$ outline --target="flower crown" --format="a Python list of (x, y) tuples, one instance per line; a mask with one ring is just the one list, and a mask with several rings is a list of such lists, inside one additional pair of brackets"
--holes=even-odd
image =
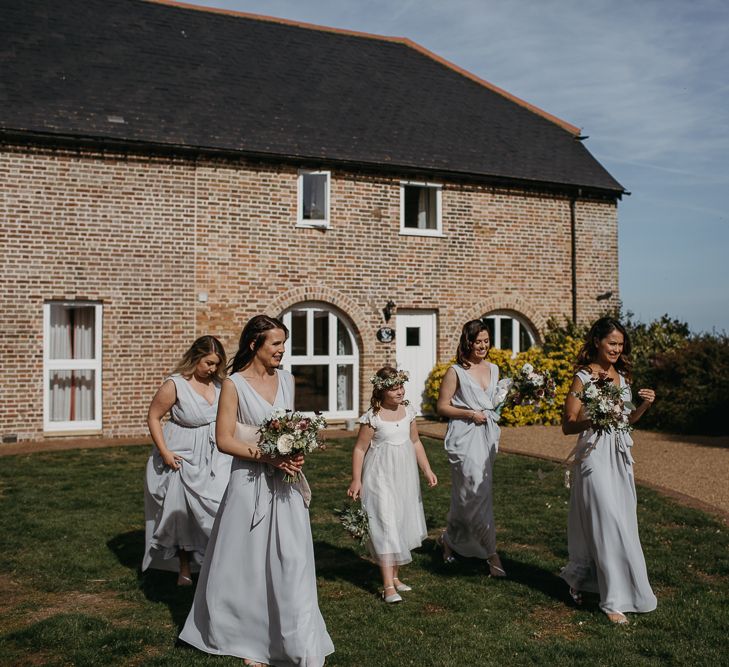
[(373, 375), (370, 379), (370, 381), (373, 385), (375, 389), (387, 389), (404, 384), (405, 382), (409, 380), (409, 374), (403, 370), (398, 370), (396, 375), (387, 378), (383, 378), (378, 375)]

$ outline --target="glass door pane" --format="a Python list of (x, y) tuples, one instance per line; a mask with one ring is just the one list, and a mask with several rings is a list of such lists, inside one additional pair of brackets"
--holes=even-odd
[(523, 324), (519, 324), (519, 350), (520, 352), (528, 350), (532, 346), (532, 342), (531, 338), (527, 329)]
[(95, 306), (70, 306), (63, 304), (51, 304), (50, 308), (49, 353), (49, 358), (54, 360), (67, 359), (95, 359)]
[(300, 411), (329, 411), (329, 365), (323, 364), (321, 365), (292, 365), (291, 370), (295, 380), (295, 410)]
[(291, 333), (291, 355), (303, 356), (307, 354), (307, 342), (306, 311), (295, 311), (291, 313), (290, 335)]
[(337, 354), (342, 355), (351, 355), (353, 352), (351, 338), (343, 322), (337, 317)]
[(500, 327), (500, 341), (499, 348), (503, 350), (512, 350), (513, 340), (513, 330), (511, 318), (504, 318), (499, 319)]
[(337, 365), (337, 387), (336, 395), (337, 405), (336, 407), (337, 411), (348, 411), (353, 409), (354, 379), (354, 369), (353, 365)]
[(313, 311), (313, 348), (313, 354), (319, 356), (329, 355), (329, 313), (325, 311)]
[(69, 421), (90, 421), (95, 419), (95, 370), (55, 370), (50, 372), (49, 383), (49, 403), (50, 421), (62, 422)]

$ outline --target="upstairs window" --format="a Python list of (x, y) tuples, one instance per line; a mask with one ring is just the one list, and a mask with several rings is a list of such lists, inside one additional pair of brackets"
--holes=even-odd
[(401, 233), (413, 235), (434, 235), (438, 236), (442, 234), (441, 213), (441, 201), (442, 187), (438, 185), (405, 182), (401, 184)]
[(102, 308), (101, 304), (85, 302), (49, 302), (44, 305), (44, 431), (85, 431), (101, 429), (101, 334)]
[(330, 198), (330, 171), (307, 171), (301, 170), (298, 177), (298, 203), (297, 222), (298, 226), (315, 227), (328, 227), (330, 218), (329, 204)]

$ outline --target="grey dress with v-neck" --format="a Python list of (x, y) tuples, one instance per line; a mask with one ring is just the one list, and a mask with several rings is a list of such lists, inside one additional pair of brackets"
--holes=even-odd
[[(648, 612), (656, 609), (657, 601), (648, 580), (646, 565), (639, 537), (637, 517), (637, 499), (633, 473), (632, 438), (628, 433), (612, 431), (601, 433), (589, 428), (580, 434), (577, 442), (568, 516), (568, 543), (569, 561), (560, 575), (572, 588), (583, 591), (599, 593), (601, 609), (607, 613)], [(620, 379), (624, 400), (631, 401), (631, 388), (621, 375)], [(586, 384), (591, 377), (588, 371), (578, 371), (577, 377)]]
[[(214, 526), (192, 607), (180, 636), (182, 640), (208, 653), (230, 655), (281, 667), (298, 666), (319, 667), (334, 649), (318, 606), (314, 556), (309, 514), (300, 486), (285, 482), (281, 471), (263, 463), (234, 458), (230, 480)], [(238, 422), (258, 427), (277, 407), (293, 411), (294, 381), (290, 373), (278, 369), (278, 389), (273, 405), (261, 397), (238, 372), (230, 377), (238, 393)]]
[(194, 391), (186, 379), (177, 374), (170, 377), (176, 388), (176, 401), (170, 411), (170, 418), (162, 428), (167, 447), (183, 459), (178, 471), (166, 466), (157, 448), (153, 448), (146, 467), (145, 480), (145, 551), (142, 566), (143, 571), (149, 568), (179, 571), (178, 549), (191, 553), (191, 569), (197, 571), (203, 560), (213, 523), (229, 479), (232, 457), (217, 450), (215, 442), (215, 425), (220, 385), (215, 382), (215, 400), (211, 405), (205, 397)]
[(498, 416), (493, 410), (493, 401), (500, 369), (490, 361), (491, 375), (490, 383), (486, 391), (459, 365), (453, 365), (459, 383), (450, 403), (455, 407), (479, 411), (486, 414), (487, 420), (484, 424), (478, 425), (469, 419), (454, 418), (449, 421), (445, 439), (445, 447), (451, 468), (451, 501), (447, 521), (446, 540), (451, 549), (463, 556), (487, 559), (496, 552), (496, 536), (493, 507), (492, 480), (493, 465), (498, 448), (500, 429), (497, 422)]

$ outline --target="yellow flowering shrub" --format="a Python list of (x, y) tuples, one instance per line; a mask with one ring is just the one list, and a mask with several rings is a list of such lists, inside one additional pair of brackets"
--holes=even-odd
[(423, 413), (433, 416), (437, 416), (437, 402), (442, 380), (448, 368), (456, 362), (455, 358), (445, 362), (436, 363), (431, 371), (426, 382), (423, 397), (422, 409)]
[[(513, 358), (510, 351), (495, 349), (490, 350), (488, 359), (499, 367), (501, 378), (512, 376), (520, 371), (523, 365), (528, 362), (537, 370), (550, 372), (556, 384), (555, 401), (550, 404), (544, 404), (540, 410), (524, 405), (503, 408), (500, 424), (514, 426), (537, 424), (559, 424), (561, 420), (562, 408), (574, 375), (574, 363), (582, 343), (578, 337), (567, 336), (562, 342), (560, 348), (546, 352), (540, 347), (533, 347)], [(446, 371), (456, 360), (436, 364), (432, 370), (425, 385), (423, 410), (425, 414), (437, 415), (436, 406), (441, 383)]]

